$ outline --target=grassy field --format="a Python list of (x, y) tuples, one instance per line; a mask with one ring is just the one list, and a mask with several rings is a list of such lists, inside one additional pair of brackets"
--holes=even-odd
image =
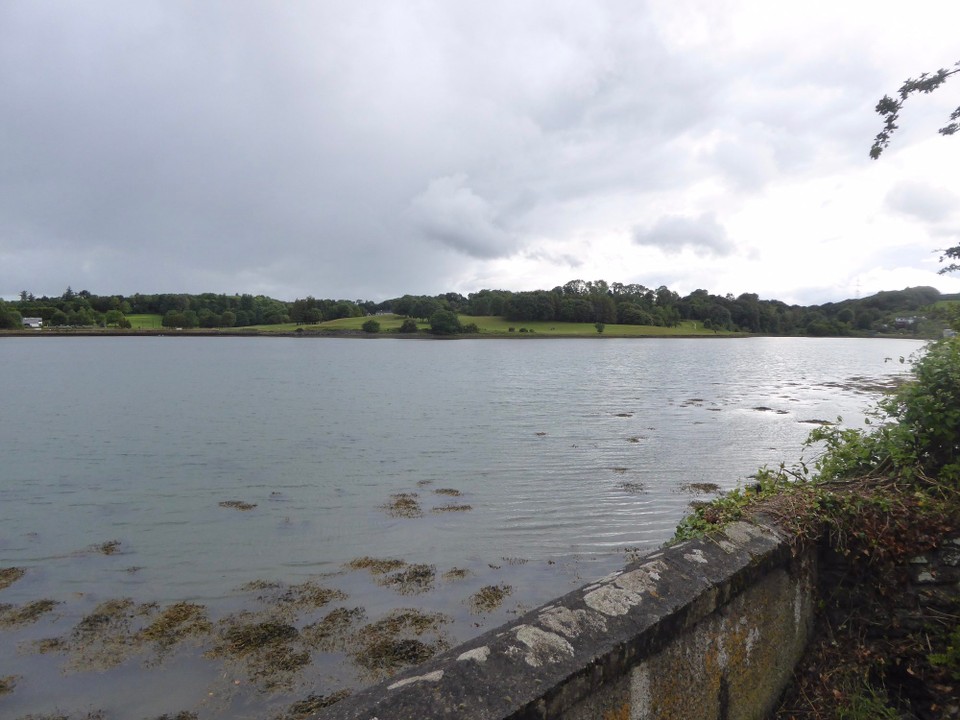
[[(580, 336), (595, 337), (599, 335), (593, 323), (568, 323), (553, 321), (507, 321), (501, 317), (489, 316), (460, 316), (461, 323), (475, 323), (480, 329), (481, 335), (508, 335), (527, 334), (520, 331), (524, 328), (536, 335), (567, 336)], [(677, 336), (699, 335), (732, 334), (727, 332), (715, 333), (702, 327), (702, 323), (696, 323), (692, 321), (684, 321), (679, 326), (671, 328), (667, 327), (607, 324), (602, 335), (614, 337)], [(510, 328), (514, 328), (514, 332), (510, 332)]]
[[(599, 337), (595, 327), (592, 323), (569, 323), (545, 321), (511, 322), (496, 316), (473, 316), (459, 315), (462, 324), (474, 323), (479, 327), (481, 336), (525, 337), (530, 336)], [(641, 337), (734, 335), (728, 332), (715, 333), (702, 327), (702, 323), (686, 321), (673, 328), (650, 326), (620, 325), (607, 324), (602, 335), (606, 337)], [(360, 331), (364, 322), (372, 318), (366, 317), (340, 319), (313, 325), (298, 325), (294, 323), (271, 325), (258, 325), (240, 328), (224, 328), (221, 332), (252, 332), (268, 334), (296, 332), (299, 327), (306, 333), (315, 333), (325, 331)], [(158, 314), (133, 314), (128, 316), (133, 329), (162, 329), (162, 316)], [(381, 333), (395, 333), (406, 317), (388, 314), (375, 316), (375, 320), (380, 323)], [(429, 331), (429, 323), (417, 321), (421, 331)]]
[[(545, 321), (512, 322), (496, 316), (473, 316), (459, 315), (462, 324), (474, 323), (479, 327), (481, 336), (495, 336), (518, 337), (529, 335), (576, 337), (598, 337), (597, 331), (593, 323), (569, 323)], [(700, 322), (686, 321), (674, 328), (650, 326), (618, 325), (606, 325), (603, 336), (614, 337), (681, 336), (697, 335), (712, 336), (716, 334), (725, 335), (733, 335), (728, 332), (715, 333), (711, 330), (705, 330)], [(360, 330), (363, 323), (370, 318), (346, 318), (323, 323), (315, 327), (320, 329), (343, 330)], [(374, 317), (380, 323), (382, 332), (398, 329), (405, 318), (393, 314)], [(422, 330), (429, 330), (429, 323), (417, 322)], [(287, 327), (285, 326), (263, 326), (265, 330), (269, 327)], [(528, 332), (520, 332), (522, 328)]]
[(126, 317), (130, 321), (132, 329), (153, 329), (162, 327), (162, 316), (159, 314), (131, 314)]

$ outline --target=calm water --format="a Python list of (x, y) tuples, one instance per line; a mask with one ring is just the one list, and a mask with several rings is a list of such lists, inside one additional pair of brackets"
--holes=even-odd
[[(16, 676), (14, 692), (0, 697), (0, 717), (103, 709), (108, 717), (144, 717), (190, 709), (203, 717), (257, 717), (279, 713), (295, 699), (362, 681), (344, 653), (313, 651), (311, 667), (280, 691), (268, 692), (237, 668), (200, 657), (204, 647), (181, 647), (167, 659), (134, 656), (106, 672), (87, 671), (66, 652), (38, 653), (31, 641), (69, 635), (91, 608), (114, 597), (163, 606), (183, 599), (206, 606), (212, 620), (256, 606), (258, 595), (238, 588), (257, 579), (292, 584), (319, 579), (349, 596), (329, 606), (364, 607), (369, 621), (398, 606), (444, 612), (446, 642), (463, 640), (623, 563), (625, 549), (654, 547), (668, 538), (695, 495), (690, 482), (735, 487), (762, 465), (796, 461), (812, 420), (844, 418), (844, 425), (858, 425), (875, 398), (875, 382), (905, 370), (898, 360), (922, 347), (914, 341), (841, 339), (416, 341), (253, 338), (25, 338), (0, 341), (0, 447), (0, 567), (25, 567), (28, 574), (0, 593), (0, 606), (48, 598), (61, 603), (37, 622), (0, 630), (0, 678)], [(365, 571), (346, 571), (343, 564), (363, 555), (435, 566), (438, 578), (426, 591), (410, 595), (381, 587)], [(513, 591), (498, 611), (472, 613), (465, 600), (482, 586), (508, 583)], [(417, 493), (423, 517), (393, 518), (382, 508), (397, 493)], [(471, 571), (463, 581), (442, 581), (439, 574), (454, 567)], [(246, 513), (218, 505), (231, 499), (257, 505)], [(470, 505), (468, 512), (432, 512), (449, 504)], [(113, 555), (95, 548), (119, 540)], [(443, 487), (461, 492), (456, 498), (433, 492)]]

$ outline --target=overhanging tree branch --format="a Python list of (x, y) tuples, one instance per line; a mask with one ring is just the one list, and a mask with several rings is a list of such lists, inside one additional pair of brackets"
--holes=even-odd
[[(960, 62), (956, 62), (953, 69), (947, 70), (942, 68), (933, 73), (923, 73), (919, 78), (906, 80), (898, 91), (899, 99), (892, 98), (886, 94), (879, 102), (874, 110), (884, 118), (884, 128), (876, 137), (870, 151), (871, 158), (877, 159), (890, 143), (891, 134), (899, 127), (896, 123), (904, 103), (912, 94), (917, 93), (927, 94), (937, 89), (951, 76), (960, 72)], [(943, 135), (952, 135), (960, 131), (960, 106), (950, 114), (950, 123), (939, 129), (939, 133)]]

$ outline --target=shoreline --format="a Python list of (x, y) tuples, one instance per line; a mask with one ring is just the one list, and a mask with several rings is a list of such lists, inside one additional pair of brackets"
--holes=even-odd
[(79, 330), (60, 330), (0, 331), (0, 340), (7, 338), (42, 337), (134, 337), (255, 338), (367, 339), (434, 340), (440, 341), (474, 339), (485, 340), (542, 340), (565, 339), (596, 340), (703, 339), (707, 340), (759, 338), (808, 338), (812, 339), (895, 340), (930, 341), (936, 338), (893, 335), (837, 336), (780, 335), (743, 333), (705, 334), (656, 334), (644, 335), (600, 334), (594, 335), (530, 333), (479, 333), (438, 336), (427, 333), (403, 333), (391, 332), (369, 333), (353, 330), (284, 331), (193, 329), (189, 330), (149, 329), (123, 330), (115, 329)]

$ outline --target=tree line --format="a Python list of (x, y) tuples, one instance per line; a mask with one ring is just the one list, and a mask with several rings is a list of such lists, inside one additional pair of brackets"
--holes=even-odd
[(309, 325), (342, 318), (390, 313), (427, 322), (442, 311), (443, 326), (456, 330), (460, 325), (450, 325), (450, 316), (499, 316), (511, 321), (538, 321), (673, 327), (684, 321), (694, 321), (709, 329), (778, 335), (842, 336), (897, 331), (928, 335), (951, 320), (951, 302), (960, 295), (948, 296), (929, 286), (882, 292), (866, 298), (809, 306), (790, 305), (777, 300), (761, 300), (755, 293), (716, 295), (700, 288), (683, 297), (665, 286), (649, 288), (639, 284), (577, 280), (546, 290), (520, 291), (484, 289), (466, 296), (453, 292), (432, 296), (410, 294), (380, 302), (307, 297), (284, 301), (261, 295), (179, 294), (96, 295), (84, 290), (75, 293), (69, 286), (60, 297), (37, 297), (23, 290), (18, 301), (0, 302), (0, 328), (20, 328), (24, 317), (40, 317), (45, 326), (98, 326), (131, 327), (129, 316), (140, 314), (160, 315), (165, 328), (226, 328), (289, 323)]

